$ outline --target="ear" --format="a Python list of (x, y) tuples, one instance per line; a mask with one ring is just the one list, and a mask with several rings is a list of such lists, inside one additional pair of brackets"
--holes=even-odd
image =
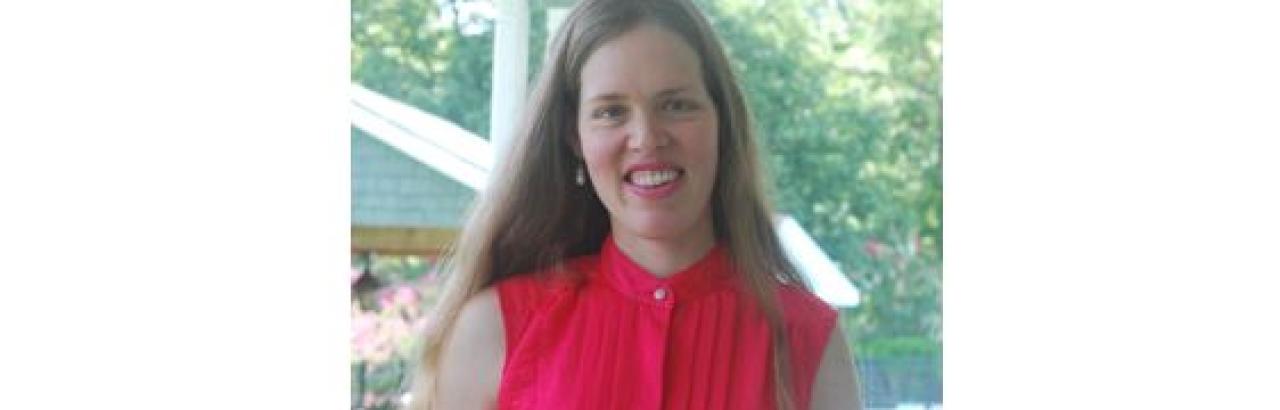
[(573, 104), (568, 104), (561, 113), (561, 119), (563, 126), (564, 134), (561, 140), (570, 150), (579, 161), (583, 161), (583, 156), (581, 143), (577, 120), (577, 107)]

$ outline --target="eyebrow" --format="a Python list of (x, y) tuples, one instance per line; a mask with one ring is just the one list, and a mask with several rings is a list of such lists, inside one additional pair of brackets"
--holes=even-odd
[(680, 93), (692, 88), (687, 86), (678, 86), (666, 89), (665, 89), (657, 94), (657, 97), (665, 97)]
[[(605, 93), (594, 96), (587, 100), (588, 102), (599, 101), (612, 101), (625, 100), (626, 96), (620, 93)], [(660, 98), (667, 97), (673, 95), (689, 90), (692, 87), (686, 86), (677, 86), (665, 89), (657, 93), (655, 97)]]

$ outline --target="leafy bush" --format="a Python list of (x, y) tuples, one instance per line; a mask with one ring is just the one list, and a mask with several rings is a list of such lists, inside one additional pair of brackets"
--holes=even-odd
[[(353, 404), (358, 408), (381, 409), (396, 408), (402, 395), (406, 392), (408, 377), (413, 367), (418, 342), (427, 325), (426, 309), (433, 304), (439, 291), (438, 275), (426, 273), (430, 266), (419, 257), (372, 257), (365, 260), (363, 265), (352, 268), (353, 299), (351, 303), (352, 337), (351, 363)], [(370, 281), (383, 284), (366, 291), (359, 285)]]

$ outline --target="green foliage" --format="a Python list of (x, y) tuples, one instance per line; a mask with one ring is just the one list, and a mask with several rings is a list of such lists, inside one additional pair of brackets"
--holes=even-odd
[(353, 269), (368, 271), (382, 283), (392, 283), (411, 282), (419, 280), (434, 266), (428, 259), (420, 256), (406, 255), (389, 255), (361, 254), (352, 257)]
[(915, 358), (922, 357), (941, 357), (941, 346), (935, 341), (927, 337), (915, 336), (900, 336), (870, 339), (856, 345), (856, 358), (861, 359), (875, 359), (905, 357)]
[(416, 106), (452, 121), (481, 136), (488, 136), (493, 35), (490, 22), (457, 12), (450, 1), (352, 0), (352, 80), (370, 89)]
[(784, 0), (766, 2), (726, 0), (702, 3), (726, 44), (749, 99), (762, 138), (767, 148), (779, 209), (793, 215), (837, 262), (864, 294), (863, 304), (850, 313), (846, 328), (857, 341), (918, 335), (940, 341), (941, 241), (941, 18), (938, 0), (879, 0), (854, 3)]
[[(749, 100), (767, 153), (778, 209), (796, 217), (863, 293), (863, 304), (841, 316), (853, 344), (875, 346), (878, 340), (941, 340), (942, 187), (941, 182), (941, 0), (878, 0), (829, 2), (824, 0), (699, 0), (726, 46)], [(418, 2), (391, 0), (352, 0), (352, 80), (455, 122), (480, 135), (487, 135), (493, 31), (451, 17), (454, 1)], [(531, 2), (530, 77), (537, 74), (547, 36), (545, 2)]]

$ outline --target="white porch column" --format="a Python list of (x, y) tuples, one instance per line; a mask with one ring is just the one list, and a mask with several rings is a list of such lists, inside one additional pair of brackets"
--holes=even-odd
[(529, 10), (527, 0), (497, 0), (498, 13), (495, 20), (494, 51), (492, 70), (491, 97), (490, 141), (492, 146), (495, 166), (500, 163), (502, 154), (508, 145), (513, 128), (518, 120), (525, 101), (528, 73)]
[(560, 26), (566, 18), (569, 12), (569, 6), (573, 3), (567, 1), (568, 5), (553, 5), (548, 7), (546, 13), (546, 30), (547, 34), (545, 42), (546, 49), (551, 48), (551, 43)]

